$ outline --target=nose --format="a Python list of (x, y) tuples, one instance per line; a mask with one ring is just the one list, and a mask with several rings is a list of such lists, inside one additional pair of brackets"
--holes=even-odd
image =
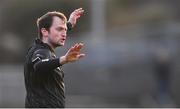
[(65, 32), (64, 34), (63, 32), (62, 37), (66, 38), (67, 34)]

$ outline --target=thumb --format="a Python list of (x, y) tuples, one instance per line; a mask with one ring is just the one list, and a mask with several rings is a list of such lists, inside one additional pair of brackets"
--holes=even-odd
[(81, 54), (77, 55), (78, 58), (79, 59), (85, 56), (85, 54)]

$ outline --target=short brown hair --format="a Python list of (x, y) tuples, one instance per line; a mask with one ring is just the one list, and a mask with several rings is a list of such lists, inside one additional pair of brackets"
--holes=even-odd
[(51, 26), (53, 21), (53, 17), (56, 16), (63, 20), (63, 21), (67, 22), (67, 18), (66, 17), (63, 13), (55, 11), (51, 12), (48, 12), (39, 18), (37, 20), (38, 36), (41, 40), (42, 38), (42, 36), (41, 29), (44, 28), (49, 31), (49, 29)]

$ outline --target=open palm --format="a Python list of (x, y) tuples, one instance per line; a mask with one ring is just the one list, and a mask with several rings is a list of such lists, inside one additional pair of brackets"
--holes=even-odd
[(76, 44), (69, 49), (65, 56), (67, 61), (69, 62), (73, 62), (76, 61), (85, 56), (85, 54), (81, 53), (80, 52), (81, 48), (85, 45), (81, 43), (78, 43)]
[(78, 19), (80, 18), (84, 11), (82, 8), (77, 8), (79, 9), (74, 10), (71, 14), (68, 21), (72, 24), (73, 28), (76, 24)]

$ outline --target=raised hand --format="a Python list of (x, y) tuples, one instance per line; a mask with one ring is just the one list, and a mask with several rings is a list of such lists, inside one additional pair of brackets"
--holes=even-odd
[(76, 61), (85, 56), (85, 54), (81, 53), (80, 52), (81, 48), (82, 49), (84, 45), (83, 43), (76, 43), (75, 45), (71, 47), (65, 55), (60, 58), (60, 63), (63, 64), (70, 62), (72, 62)]
[(78, 19), (80, 18), (84, 11), (82, 8), (77, 8), (79, 9), (75, 9), (71, 14), (68, 21), (69, 22), (73, 25), (72, 26), (73, 28), (76, 24)]

